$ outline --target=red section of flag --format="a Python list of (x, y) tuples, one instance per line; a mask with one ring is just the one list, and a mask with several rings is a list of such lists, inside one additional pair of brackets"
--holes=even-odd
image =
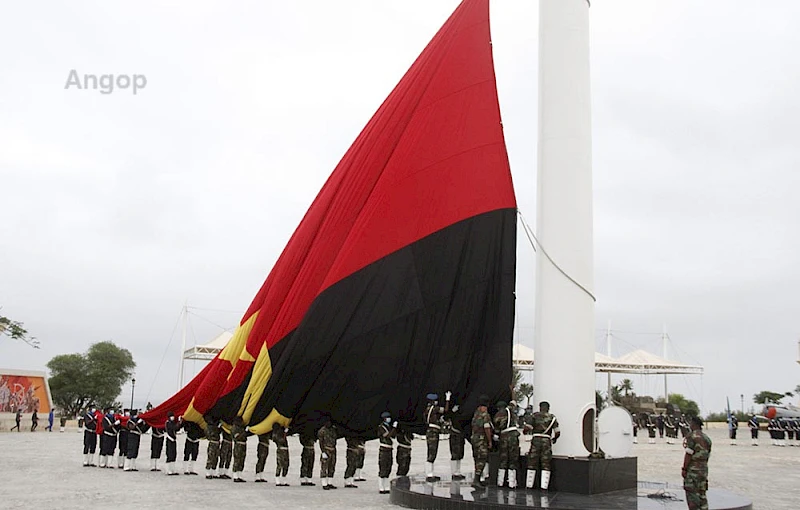
[[(450, 225), (486, 212), (516, 206), (499, 110), (491, 48), (488, 0), (464, 0), (393, 90), (341, 160), (307, 212), (241, 322), (260, 312), (246, 343), (246, 350), (255, 359), (265, 342), (270, 348), (298, 326), (315, 298), (328, 287), (377, 260)], [(227, 361), (195, 379), (170, 401), (173, 408), (187, 404), (198, 390), (194, 408), (204, 414), (218, 398), (244, 384), (253, 363), (240, 361), (231, 374)]]

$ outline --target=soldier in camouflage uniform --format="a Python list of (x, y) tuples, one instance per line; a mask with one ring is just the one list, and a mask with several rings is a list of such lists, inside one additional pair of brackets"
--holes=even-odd
[(708, 487), (708, 461), (710, 456), (712, 443), (709, 437), (702, 432), (702, 421), (699, 417), (693, 416), (690, 421), (691, 433), (684, 441), (685, 452), (682, 470), (685, 491), (689, 510), (709, 510), (706, 494)]
[(347, 447), (346, 454), (346, 468), (344, 476), (345, 488), (358, 488), (353, 482), (353, 478), (356, 472), (359, 455), (359, 440), (353, 437), (347, 437), (346, 440)]
[(353, 480), (357, 482), (361, 482), (366, 481), (362, 472), (364, 464), (365, 456), (365, 445), (366, 441), (363, 439), (358, 439), (358, 453), (356, 467), (355, 477)]
[(301, 486), (316, 486), (311, 480), (313, 476), (315, 449), (314, 445), (316, 437), (311, 429), (305, 429), (301, 431), (299, 436), (300, 442), (303, 448), (301, 454), (301, 465), (300, 472)]
[(267, 481), (264, 475), (265, 464), (269, 454), (269, 448), (270, 436), (267, 434), (262, 434), (258, 436), (257, 457), (257, 461), (255, 469), (255, 482), (262, 483), (266, 483)]
[(233, 442), (233, 481), (239, 483), (246, 482), (242, 477), (242, 473), (244, 469), (247, 447), (247, 439), (248, 433), (244, 425), (241, 416), (234, 419), (231, 430)]
[(222, 438), (221, 440), (219, 458), (219, 474), (216, 478), (223, 479), (230, 479), (228, 472), (231, 466), (233, 441), (230, 433), (220, 421), (220, 426)]
[(206, 479), (212, 479), (216, 477), (217, 473), (217, 465), (219, 460), (220, 442), (220, 432), (219, 421), (215, 418), (208, 415), (203, 418), (206, 423), (206, 437), (208, 441), (206, 471)]
[(286, 430), (282, 425), (276, 423), (273, 425), (272, 438), (273, 442), (275, 442), (277, 451), (276, 454), (276, 486), (289, 486), (286, 477), (289, 467), (289, 451)]
[(379, 494), (390, 494), (389, 477), (392, 469), (393, 441), (392, 439), (395, 434), (395, 429), (397, 422), (392, 423), (391, 415), (387, 410), (381, 414), (381, 423), (378, 428), (379, 448), (378, 465), (379, 463)]
[(452, 394), (449, 390), (446, 394), (446, 404), (444, 408), (438, 404), (438, 395), (433, 393), (427, 395), (428, 402), (425, 412), (425, 422), (427, 426), (426, 435), (427, 450), (426, 471), (426, 480), (430, 482), (440, 480), (440, 477), (434, 475), (434, 463), (436, 459), (438, 451), (439, 437), (441, 429), (441, 423), (443, 415), (449, 411), (450, 398)]
[(322, 421), (323, 425), (317, 434), (321, 450), (321, 479), (324, 491), (338, 488), (332, 484), (335, 469), (336, 459), (336, 450), (337, 432), (329, 416), (325, 416)]
[(499, 433), (499, 455), (500, 459), (497, 482), (498, 487), (504, 486), (504, 478), (507, 471), (508, 473), (508, 487), (514, 489), (517, 485), (517, 473), (520, 453), (519, 438), (519, 433), (517, 425), (516, 403), (512, 400), (508, 407), (504, 401), (498, 402), (498, 410), (494, 417), (494, 422), (495, 428)]
[(479, 399), (479, 405), (473, 415), (471, 423), (471, 440), (475, 469), (474, 479), (472, 485), (477, 488), (485, 487), (481, 481), (481, 477), (488, 460), (488, 453), (492, 446), (492, 431), (491, 418), (488, 412), (488, 397), (482, 395)]
[(541, 466), (541, 488), (545, 491), (549, 488), (550, 470), (550, 465), (552, 457), (552, 446), (560, 436), (559, 426), (556, 417), (549, 412), (550, 406), (548, 402), (542, 401), (539, 406), (539, 412), (534, 413), (525, 427), (532, 435), (531, 445), (528, 454), (528, 465), (526, 483), (526, 488), (532, 489), (535, 481), (536, 470)]
[(410, 468), (412, 446), (413, 434), (407, 425), (400, 423), (396, 429), (397, 449), (396, 453), (397, 471), (397, 476), (407, 476)]

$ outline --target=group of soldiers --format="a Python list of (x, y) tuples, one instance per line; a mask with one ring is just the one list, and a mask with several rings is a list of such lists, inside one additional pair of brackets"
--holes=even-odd
[(685, 439), (691, 434), (690, 417), (685, 414), (670, 410), (665, 414), (662, 412), (657, 414), (653, 413), (639, 413), (633, 417), (633, 440), (634, 444), (638, 443), (638, 430), (647, 430), (649, 444), (656, 444), (656, 438), (665, 439), (665, 444), (675, 444), (680, 433), (681, 438)]
[[(118, 468), (133, 472), (138, 471), (137, 464), (142, 435), (151, 430), (151, 444), (150, 471), (161, 471), (157, 466), (166, 442), (166, 463), (168, 476), (179, 474), (175, 466), (177, 458), (177, 434), (181, 429), (185, 429), (186, 437), (184, 448), (184, 474), (197, 475), (194, 469), (199, 450), (199, 441), (205, 435), (202, 429), (196, 424), (176, 418), (172, 412), (163, 427), (150, 427), (139, 415), (136, 409), (113, 410), (110, 406), (101, 412), (93, 406), (84, 413), (82, 419), (84, 430), (84, 467)], [(97, 448), (99, 437), (99, 453), (98, 462), (93, 461)]]
[[(800, 419), (779, 417), (768, 420), (767, 430), (770, 435), (772, 446), (800, 446)], [(758, 437), (760, 429), (758, 419), (756, 415), (752, 415), (748, 422), (751, 433), (751, 444), (758, 447)], [(735, 441), (735, 432), (738, 427), (738, 422), (732, 421), (729, 425), (732, 436), (732, 442)], [(731, 416), (735, 420), (735, 416)]]
[[(128, 472), (136, 472), (142, 434), (151, 433), (150, 471), (161, 471), (158, 465), (166, 442), (166, 475), (177, 475), (178, 432), (184, 430), (183, 471), (184, 475), (197, 475), (195, 468), (201, 439), (208, 439), (208, 451), (205, 475), (206, 479), (232, 479), (238, 483), (245, 482), (243, 475), (248, 437), (254, 435), (238, 417), (229, 424), (210, 416), (205, 416), (205, 430), (197, 424), (170, 413), (163, 427), (150, 427), (136, 409), (115, 410), (109, 407), (101, 411), (92, 407), (83, 414), (84, 440), (84, 465), (123, 469)], [(452, 480), (465, 479), (461, 471), (465, 442), (470, 439), (475, 463), (474, 487), (485, 487), (488, 476), (488, 453), (497, 450), (500, 458), (497, 485), (516, 489), (520, 460), (520, 433), (531, 435), (531, 445), (527, 457), (526, 488), (532, 489), (539, 469), (542, 490), (548, 490), (552, 447), (560, 435), (556, 418), (549, 411), (549, 404), (543, 401), (537, 413), (530, 408), (522, 415), (515, 402), (497, 402), (494, 416), (488, 415), (489, 398), (482, 396), (470, 422), (462, 423), (457, 420), (459, 405), (451, 405), (452, 393), (448, 391), (442, 406), (437, 394), (428, 394), (425, 417), (427, 451), (426, 480), (437, 481), (433, 468), (438, 452), (440, 433), (449, 434)], [(320, 445), (320, 479), (323, 490), (337, 489), (333, 484), (336, 461), (336, 443), (340, 436), (345, 435), (347, 449), (344, 488), (357, 488), (356, 482), (366, 481), (363, 472), (366, 445), (364, 439), (343, 434), (327, 415), (322, 415), (319, 430), (299, 433), (302, 448), (300, 474), (301, 486), (315, 486), (312, 473), (315, 461), (315, 441)], [(407, 476), (410, 467), (414, 424), (393, 418), (388, 410), (381, 414), (377, 427), (378, 447), (378, 484), (380, 494), (389, 494), (389, 478), (395, 460), (397, 464), (396, 476)], [(275, 486), (288, 486), (289, 452), (286, 428), (276, 423), (269, 433), (258, 435), (255, 482), (268, 482), (264, 472), (271, 442), (276, 448)], [(100, 444), (98, 460), (95, 464), (98, 439)]]
[[(526, 488), (533, 490), (537, 471), (541, 470), (540, 487), (544, 490), (548, 489), (551, 469), (552, 447), (560, 435), (557, 419), (549, 411), (549, 403), (541, 402), (539, 411), (534, 413), (531, 406), (521, 416), (515, 400), (497, 402), (494, 416), (489, 415), (489, 398), (484, 395), (479, 398), (478, 405), (468, 426), (473, 454), (474, 468), (473, 487), (484, 488), (488, 477), (488, 456), (490, 451), (498, 451), (500, 461), (497, 482), (498, 487), (517, 488), (517, 474), (520, 468), (520, 433), (532, 436), (530, 449), (527, 454)], [(440, 478), (434, 474), (433, 466), (438, 452), (440, 432), (448, 433), (451, 458), (451, 479), (456, 480), (465, 479), (459, 468), (464, 455), (466, 435), (455, 419), (458, 405), (451, 406), (452, 393), (448, 391), (445, 395), (445, 405), (440, 405), (437, 394), (428, 394), (425, 415), (427, 451), (426, 466), (426, 481), (435, 481)]]

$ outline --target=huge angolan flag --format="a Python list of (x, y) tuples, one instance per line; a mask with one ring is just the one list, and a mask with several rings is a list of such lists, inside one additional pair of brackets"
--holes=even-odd
[(227, 347), (180, 392), (145, 416), (148, 421), (161, 424), (170, 409), (200, 423), (209, 414), (228, 420), (239, 415), (255, 434), (267, 432), (275, 422), (300, 428), (319, 412), (329, 413), (335, 422), (362, 435), (374, 429), (383, 410), (421, 423), (426, 393), (453, 390), (465, 416), (470, 416), (481, 393), (496, 399), (507, 395), (511, 377), (516, 249), (516, 205), (499, 110), (490, 37), (488, 0), (464, 0), (442, 27), (356, 139), (317, 196), (252, 303)]

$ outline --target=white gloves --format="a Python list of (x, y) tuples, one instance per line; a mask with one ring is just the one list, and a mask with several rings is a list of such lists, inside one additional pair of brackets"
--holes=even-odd
[(392, 424), (393, 429), (394, 428), (397, 428), (398, 424), (397, 420), (396, 422), (395, 420)]
[(445, 393), (446, 401), (450, 401), (452, 394), (452, 392), (448, 391)]
[(324, 452), (323, 451), (321, 455), (322, 459), (327, 460), (328, 458), (328, 454)]
[(460, 406), (457, 404), (455, 405), (454, 406), (452, 410), (453, 412), (457, 412), (459, 410)]

